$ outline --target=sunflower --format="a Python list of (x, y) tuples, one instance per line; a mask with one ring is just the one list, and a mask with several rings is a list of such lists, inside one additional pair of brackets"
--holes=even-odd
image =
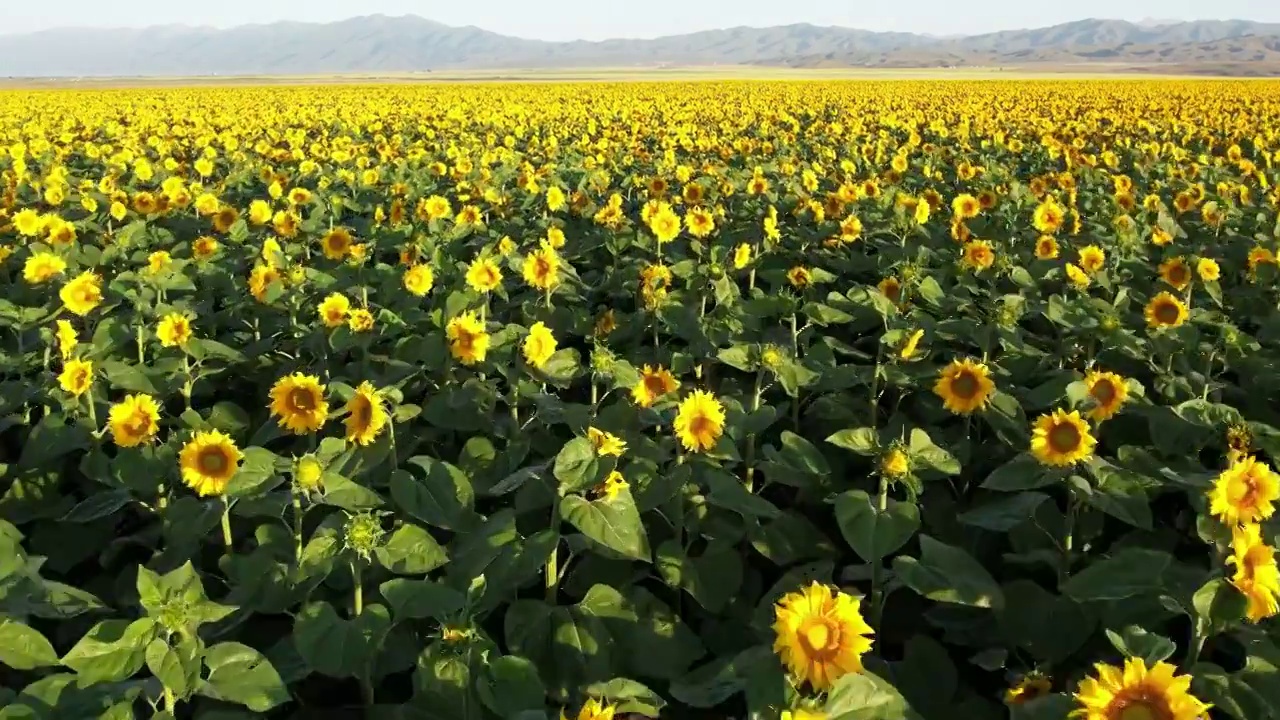
[(1051, 679), (1040, 673), (1032, 672), (1020, 678), (1006, 691), (1004, 700), (1007, 705), (1022, 705), (1047, 695), (1052, 691), (1052, 684)]
[(781, 712), (780, 720), (828, 720), (828, 715), (824, 712), (802, 708), (797, 708), (793, 710), (785, 710)]
[(477, 293), (490, 293), (501, 284), (502, 275), (496, 263), (487, 257), (480, 257), (473, 261), (468, 268), (465, 277), (468, 286)]
[(616, 707), (605, 703), (594, 698), (589, 698), (581, 707), (578, 713), (574, 718), (570, 718), (562, 708), (560, 716), (561, 720), (613, 720), (617, 711)]
[(709, 211), (701, 207), (695, 207), (688, 212), (685, 218), (685, 223), (688, 228), (691, 235), (698, 238), (704, 238), (712, 234), (716, 230), (714, 215)]
[(812, 274), (810, 270), (803, 266), (794, 266), (788, 271), (786, 276), (791, 285), (798, 289), (803, 289), (812, 283)]
[(893, 447), (881, 456), (880, 461), (880, 471), (882, 475), (894, 478), (905, 476), (910, 470), (910, 460), (906, 453), (898, 447)]
[(725, 411), (719, 400), (713, 394), (700, 390), (695, 390), (680, 403), (673, 427), (684, 448), (692, 452), (706, 451), (715, 447), (724, 430), (725, 422)]
[(625, 452), (627, 445), (625, 441), (610, 433), (594, 427), (588, 427), (588, 437), (598, 455), (602, 457), (607, 456), (620, 457)]
[(952, 210), (954, 215), (957, 220), (965, 220), (977, 217), (981, 210), (981, 204), (976, 198), (969, 194), (961, 194), (952, 200)]
[(595, 488), (595, 493), (603, 499), (607, 501), (613, 499), (624, 490), (629, 488), (629, 484), (625, 479), (621, 472), (614, 470), (606, 477), (605, 481)]
[(1033, 214), (1033, 223), (1037, 231), (1046, 234), (1056, 233), (1062, 226), (1065, 219), (1065, 210), (1052, 198), (1046, 198), (1035, 210)]
[(490, 341), (490, 336), (485, 330), (484, 324), (471, 312), (466, 312), (449, 321), (446, 330), (446, 335), (449, 342), (450, 351), (454, 358), (466, 365), (471, 365), (484, 360)]
[(981, 271), (991, 267), (995, 260), (995, 255), (990, 243), (984, 240), (971, 240), (964, 245), (962, 253), (962, 265), (976, 271)]
[(78, 339), (76, 331), (69, 321), (60, 319), (56, 323), (56, 328), (55, 336), (58, 346), (60, 356), (65, 361), (71, 358), (73, 350), (78, 344)]
[(533, 288), (547, 292), (551, 291), (559, 282), (559, 273), (560, 259), (558, 253), (546, 242), (537, 250), (527, 255), (523, 263), (522, 274), (525, 281)]
[(56, 276), (63, 274), (67, 266), (65, 262), (58, 256), (52, 253), (44, 252), (36, 252), (25, 261), (23, 269), (23, 280), (29, 284), (34, 285), (43, 283)]
[(1128, 658), (1123, 668), (1101, 664), (1095, 665), (1096, 678), (1090, 677), (1080, 682), (1074, 699), (1082, 707), (1073, 714), (1081, 720), (1199, 720), (1206, 715), (1210, 707), (1190, 694), (1191, 676), (1175, 676), (1176, 666), (1160, 661), (1148, 668), (1143, 658)]
[(307, 491), (313, 491), (319, 489), (322, 483), (324, 469), (321, 463), (314, 455), (309, 454), (295, 460), (293, 471), (293, 476), (300, 489)]
[(415, 263), (405, 270), (402, 280), (404, 288), (414, 296), (421, 297), (429, 293), (434, 284), (434, 274), (429, 266)]
[(678, 237), (682, 229), (682, 219), (668, 204), (662, 203), (649, 219), (648, 225), (660, 244), (672, 241)]
[(942, 369), (933, 389), (934, 393), (942, 399), (946, 409), (955, 414), (967, 414), (983, 409), (996, 389), (986, 365), (966, 359), (962, 361), (954, 361)]
[(1240, 458), (1220, 474), (1208, 494), (1210, 504), (1209, 511), (1225, 524), (1233, 526), (1260, 522), (1271, 517), (1275, 510), (1274, 502), (1280, 497), (1280, 480), (1265, 462), (1260, 462), (1252, 456), (1247, 455)]
[(92, 384), (93, 378), (93, 365), (91, 361), (76, 359), (67, 361), (58, 377), (58, 381), (63, 390), (73, 396), (77, 397), (88, 391)]
[(169, 267), (172, 260), (170, 253), (166, 251), (161, 250), (151, 253), (148, 257), (148, 265), (147, 272), (153, 275), (160, 274)]
[(631, 389), (631, 396), (635, 403), (641, 407), (651, 407), (659, 398), (676, 390), (678, 385), (673, 373), (659, 365), (655, 368), (644, 364), (639, 381)]
[(733, 256), (733, 264), (734, 268), (740, 270), (746, 267), (751, 262), (752, 256), (752, 249), (750, 245), (746, 243), (741, 243), (735, 248)]
[(899, 359), (910, 360), (917, 354), (919, 344), (924, 335), (924, 329), (917, 329), (909, 335), (898, 352)]
[(537, 322), (531, 328), (522, 345), (523, 356), (530, 366), (541, 369), (555, 352), (557, 347), (557, 342), (549, 328), (542, 322)]
[(901, 292), (902, 286), (900, 281), (895, 277), (890, 276), (882, 279), (877, 285), (877, 290), (888, 299), (896, 305), (901, 301)]
[(1182, 257), (1174, 257), (1161, 264), (1158, 269), (1161, 279), (1167, 284), (1180, 291), (1187, 287), (1191, 279), (1190, 269)]
[(1049, 260), (1056, 259), (1059, 254), (1059, 250), (1057, 241), (1054, 237), (1047, 235), (1042, 235), (1037, 240), (1035, 246), (1035, 254), (1038, 259), (1045, 260)]
[(1030, 449), (1034, 457), (1044, 465), (1055, 466), (1067, 466), (1091, 457), (1096, 445), (1096, 440), (1091, 433), (1088, 425), (1077, 411), (1068, 412), (1058, 408), (1051, 413), (1040, 416), (1034, 423)]
[(1275, 550), (1263, 541), (1260, 527), (1255, 523), (1232, 528), (1232, 556), (1226, 561), (1237, 569), (1230, 581), (1248, 600), (1246, 616), (1253, 623), (1280, 614), (1280, 572), (1275, 557)]
[[(225, 234), (229, 233), (230, 229), (239, 219), (239, 213), (235, 208), (227, 206), (220, 209), (213, 216), (212, 223), (215, 230), (220, 233)], [(135, 200), (135, 210), (136, 208), (137, 200)]]
[(318, 314), (324, 325), (329, 328), (335, 328), (345, 324), (351, 308), (350, 300), (340, 293), (331, 293), (318, 305)]
[(1111, 418), (1116, 415), (1127, 398), (1128, 389), (1123, 377), (1114, 373), (1106, 372), (1092, 371), (1085, 377), (1085, 382), (1089, 396), (1094, 401), (1094, 406), (1089, 412), (1089, 418), (1097, 423)]
[(275, 283), (282, 281), (282, 277), (277, 269), (269, 264), (256, 264), (251, 271), (248, 283), (250, 292), (257, 301), (261, 303), (267, 302), (268, 292)]
[(1149, 301), (1144, 310), (1144, 315), (1149, 327), (1156, 329), (1166, 327), (1178, 327), (1185, 323), (1188, 316), (1188, 311), (1184, 303), (1173, 295), (1167, 292), (1160, 292)]
[(1201, 280), (1205, 282), (1213, 282), (1219, 280), (1221, 273), (1219, 264), (1214, 260), (1210, 258), (1200, 258), (1197, 262), (1196, 271)]
[(296, 373), (279, 378), (269, 392), (271, 402), (269, 406), (272, 414), (278, 419), (278, 424), (296, 434), (300, 435), (316, 431), (324, 425), (328, 415), (328, 403), (324, 396), (324, 387), (318, 377), (299, 373)]
[(847, 673), (863, 673), (862, 656), (871, 649), (873, 630), (861, 616), (859, 599), (814, 581), (811, 586), (784, 596), (775, 606), (774, 641), (773, 649), (798, 685), (808, 684), (818, 691), (825, 691)]
[(224, 495), (229, 482), (237, 471), (243, 455), (231, 438), (218, 430), (198, 433), (184, 445), (178, 456), (182, 478), (185, 484), (202, 497)]
[(613, 308), (608, 308), (599, 314), (596, 319), (593, 328), (593, 335), (598, 338), (603, 338), (607, 336), (615, 330), (617, 326), (615, 314)]
[(59, 292), (59, 296), (67, 310), (78, 316), (85, 316), (102, 302), (101, 277), (90, 271), (85, 271), (71, 280), (63, 286)]
[(1105, 264), (1106, 258), (1105, 252), (1096, 245), (1089, 245), (1078, 250), (1078, 258), (1079, 266), (1086, 272), (1092, 274), (1101, 270)]
[(169, 313), (161, 319), (156, 328), (157, 337), (163, 347), (179, 347), (185, 345), (192, 335), (190, 319), (184, 315), (177, 313)]
[(349, 254), (351, 247), (354, 243), (354, 239), (349, 230), (343, 227), (337, 227), (325, 234), (321, 240), (321, 245), (325, 257), (331, 260), (342, 260)]
[(123, 401), (112, 406), (109, 412), (108, 425), (114, 441), (119, 447), (135, 447), (153, 438), (158, 431), (159, 407), (154, 398), (146, 394), (128, 395)]
[(389, 418), (382, 398), (372, 383), (365, 381), (360, 384), (351, 398), (346, 404), (345, 409), (348, 414), (344, 422), (346, 430), (345, 439), (364, 447), (370, 445), (387, 425)]

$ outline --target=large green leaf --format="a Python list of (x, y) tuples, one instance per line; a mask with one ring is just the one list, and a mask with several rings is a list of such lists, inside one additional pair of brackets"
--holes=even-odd
[(57, 654), (52, 645), (41, 633), (25, 624), (13, 619), (0, 616), (0, 663), (16, 670), (31, 670), (36, 668), (57, 665), (59, 661)]
[(896, 575), (911, 589), (924, 596), (935, 601), (980, 607), (999, 609), (1003, 606), (1004, 599), (1002, 591), (988, 572), (980, 563), (962, 549), (942, 543), (927, 535), (920, 535), (921, 557), (898, 556), (893, 564)]
[(575, 495), (564, 497), (560, 504), (561, 517), (593, 541), (631, 559), (649, 561), (650, 555), (647, 534), (629, 489), (625, 487), (612, 496), (590, 501)]
[(875, 563), (894, 553), (907, 543), (920, 527), (920, 515), (916, 504), (887, 499), (883, 510), (865, 491), (853, 490), (838, 495), (835, 500), (835, 514), (842, 534), (853, 550), (868, 563)]
[(209, 697), (241, 705), (256, 713), (264, 713), (291, 700), (290, 694), (275, 667), (257, 650), (237, 642), (225, 642), (208, 648), (203, 660), (209, 671), (209, 676), (200, 689), (200, 693)]

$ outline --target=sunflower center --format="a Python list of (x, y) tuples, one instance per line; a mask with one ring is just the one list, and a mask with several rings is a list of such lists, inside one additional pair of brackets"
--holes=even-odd
[(1179, 315), (1178, 309), (1172, 302), (1163, 302), (1158, 304), (1154, 311), (1154, 315), (1159, 322), (1163, 324), (1172, 324), (1176, 322)]
[(1079, 430), (1071, 423), (1061, 423), (1056, 425), (1048, 432), (1048, 442), (1055, 451), (1061, 453), (1067, 453), (1076, 450), (1080, 443), (1081, 437)]
[(979, 381), (970, 371), (963, 371), (952, 380), (951, 389), (956, 396), (965, 400), (969, 400), (975, 397), (979, 390)]
[(838, 628), (832, 626), (830, 621), (822, 617), (817, 617), (806, 620), (799, 630), (798, 636), (801, 643), (809, 655), (821, 658), (832, 656), (838, 648), (840, 636)]
[(225, 471), (227, 467), (227, 458), (221, 449), (216, 447), (203, 450), (200, 454), (197, 461), (201, 471), (207, 475), (219, 475)]
[(644, 386), (649, 393), (656, 396), (664, 394), (665, 390), (665, 384), (662, 377), (655, 375), (648, 375), (644, 377)]
[(457, 347), (463, 352), (471, 352), (473, 345), (475, 336), (471, 333), (461, 329), (458, 333), (456, 340)]
[(355, 418), (357, 423), (360, 427), (366, 427), (370, 424), (372, 412), (372, 406), (367, 400), (358, 403), (353, 412)]
[(1116, 391), (1112, 384), (1109, 380), (1099, 380), (1091, 389), (1091, 393), (1098, 402), (1104, 404), (1109, 404), (1116, 398)]
[(713, 424), (709, 418), (703, 415), (698, 415), (691, 419), (689, 426), (690, 433), (696, 437), (701, 438), (709, 436), (712, 434), (714, 428)]
[(312, 393), (306, 389), (300, 388), (296, 388), (290, 391), (289, 400), (290, 404), (296, 412), (309, 412), (315, 408), (315, 401)]
[(144, 411), (138, 410), (131, 416), (125, 424), (125, 429), (130, 435), (141, 436), (149, 434), (151, 425), (149, 416)]
[(1166, 704), (1159, 699), (1150, 699), (1144, 695), (1134, 698), (1127, 698), (1121, 695), (1109, 709), (1108, 717), (1115, 720), (1172, 720), (1173, 716)]
[(550, 271), (550, 267), (545, 258), (540, 257), (535, 261), (534, 270), (535, 277), (542, 279), (549, 275)]

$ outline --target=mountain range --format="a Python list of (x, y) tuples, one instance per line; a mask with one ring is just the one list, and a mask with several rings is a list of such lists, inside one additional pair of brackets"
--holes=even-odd
[(748, 65), (795, 67), (1080, 67), (1128, 67), (1165, 72), (1198, 72), (1249, 75), (1280, 74), (1280, 24), (1233, 20), (1172, 21), (1087, 19), (1048, 27), (944, 38), (912, 33), (882, 32), (801, 24), (764, 28), (737, 27), (650, 39), (556, 42), (518, 38), (471, 27), (453, 27), (415, 16), (395, 17), (372, 15), (331, 23), (286, 22), (221, 29), (181, 26), (160, 26), (136, 29), (58, 29), (3, 37), (0, 43), (0, 77), (188, 77), (195, 76), (381, 74), (496, 69)]

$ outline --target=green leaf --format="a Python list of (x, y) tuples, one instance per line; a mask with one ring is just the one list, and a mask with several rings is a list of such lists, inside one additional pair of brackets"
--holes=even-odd
[(1069, 579), (1062, 587), (1063, 592), (1081, 602), (1122, 600), (1156, 590), (1163, 586), (1163, 574), (1173, 560), (1167, 552), (1138, 548), (1126, 548), (1105, 559), (1096, 561)]
[(1048, 495), (1037, 492), (1023, 492), (1014, 495), (1004, 496), (992, 502), (988, 502), (961, 514), (956, 518), (960, 523), (998, 532), (1006, 532), (1032, 519), (1035, 511), (1041, 504), (1050, 499)]
[(935, 601), (988, 608), (999, 609), (1003, 606), (1004, 598), (1001, 589), (983, 566), (964, 550), (940, 542), (927, 535), (920, 535), (921, 559), (904, 556), (895, 557), (893, 564), (894, 571), (907, 586), (921, 595)]
[(885, 508), (881, 511), (865, 491), (853, 490), (840, 494), (835, 500), (836, 519), (842, 534), (849, 545), (867, 563), (876, 563), (895, 552), (908, 542), (920, 527), (920, 514), (916, 505), (887, 498)]
[(123, 391), (158, 395), (159, 391), (141, 368), (118, 360), (105, 360), (100, 364), (107, 381), (111, 386)]
[(528, 659), (520, 656), (506, 655), (486, 663), (480, 677), (476, 680), (476, 688), (482, 702), (495, 713), (504, 718), (512, 717), (525, 710), (542, 709), (545, 705), (546, 692), (535, 665)]
[(629, 488), (624, 488), (612, 497), (589, 501), (577, 495), (569, 495), (562, 499), (560, 505), (560, 516), (592, 540), (628, 558), (646, 561), (650, 561), (650, 552), (647, 535)]
[(427, 530), (415, 525), (406, 523), (392, 533), (385, 543), (375, 549), (374, 553), (379, 563), (385, 568), (396, 574), (425, 574), (447, 563), (448, 559), (446, 552)]
[(837, 680), (831, 688), (823, 709), (829, 720), (902, 720), (912, 716), (909, 706), (901, 694), (887, 681), (871, 673), (849, 673)]
[(878, 454), (879, 441), (876, 429), (868, 427), (862, 427), (842, 430), (828, 437), (826, 441), (837, 446), (865, 456), (870, 456)]
[(559, 493), (566, 494), (592, 488), (603, 481), (606, 470), (598, 458), (595, 448), (588, 438), (578, 437), (568, 442), (556, 456), (553, 471), (555, 477), (560, 483)]
[(739, 343), (720, 351), (716, 357), (719, 361), (742, 372), (752, 372), (756, 370), (756, 365), (751, 358), (751, 349), (749, 345)]
[(1199, 620), (1213, 630), (1221, 630), (1235, 624), (1245, 617), (1248, 606), (1248, 600), (1234, 585), (1222, 578), (1216, 578), (1204, 584), (1193, 596), (1193, 605)]
[(94, 493), (71, 509), (61, 518), (63, 522), (78, 523), (88, 523), (111, 515), (132, 501), (132, 497), (129, 491), (121, 488), (115, 488)]
[(6, 665), (15, 670), (27, 670), (58, 665), (59, 661), (57, 654), (50, 642), (39, 632), (16, 620), (0, 616), (0, 664)]
[(1023, 453), (993, 471), (982, 484), (983, 488), (997, 491), (1012, 492), (1035, 489), (1052, 485), (1061, 481), (1059, 475), (1049, 471), (1029, 454)]
[(1106, 634), (1115, 649), (1127, 657), (1143, 658), (1148, 668), (1172, 656), (1176, 650), (1176, 645), (1169, 639), (1157, 634), (1151, 633), (1140, 627), (1131, 625), (1126, 627), (1120, 634), (1107, 628)]
[(456, 531), (473, 520), (474, 491), (470, 481), (461, 470), (450, 464), (425, 457), (413, 457), (409, 462), (425, 469), (425, 478), (420, 481), (407, 471), (397, 470), (391, 474), (390, 485), (392, 498), (402, 509), (431, 526)]
[(431, 617), (441, 622), (449, 620), (464, 607), (467, 598), (461, 591), (439, 582), (428, 580), (413, 580), (399, 578), (386, 581), (378, 589), (391, 607), (393, 616), (398, 621)]
[(277, 472), (276, 467), (278, 457), (271, 451), (261, 447), (248, 447), (243, 452), (244, 457), (238, 470), (229, 482), (226, 493), (231, 498), (248, 498), (260, 496), (280, 485), (284, 480), (282, 475)]
[(781, 511), (772, 503), (748, 490), (742, 482), (735, 476), (717, 469), (702, 473), (702, 477), (706, 480), (709, 488), (707, 500), (710, 504), (731, 510), (748, 518), (756, 517), (770, 519), (778, 517)]
[(184, 697), (195, 688), (199, 680), (200, 669), (199, 644), (192, 640), (187, 640), (176, 647), (171, 647), (164, 639), (156, 638), (148, 644), (145, 654), (146, 665), (153, 675), (178, 697)]
[(305, 606), (296, 617), (293, 630), (293, 638), (299, 654), (315, 672), (337, 678), (361, 676), (367, 672), (391, 624), (390, 615), (381, 605), (366, 606), (362, 614), (349, 620), (340, 618), (332, 606), (324, 602), (314, 602)]
[(103, 621), (94, 626), (62, 659), (62, 664), (75, 670), (84, 683), (116, 682), (130, 677), (142, 667), (145, 661), (146, 647), (156, 635), (157, 629), (155, 621), (150, 618), (142, 618), (132, 622), (116, 619)]
[(909, 443), (909, 455), (914, 464), (941, 472), (950, 475), (960, 474), (961, 469), (961, 463), (946, 450), (934, 444), (928, 434), (923, 430), (917, 428), (911, 431)]
[(257, 650), (239, 643), (227, 642), (210, 647), (205, 654), (204, 661), (209, 670), (209, 678), (201, 685), (200, 694), (215, 699), (242, 705), (256, 713), (264, 713), (291, 700), (290, 694), (275, 667)]
[(678, 678), (706, 652), (697, 636), (682, 619), (657, 597), (642, 588), (630, 588), (625, 595), (619, 590), (604, 584), (596, 584), (591, 587), (579, 605), (582, 612), (602, 619), (611, 637), (621, 651), (617, 657), (624, 665), (621, 669), (629, 674), (671, 680)]
[(818, 476), (825, 476), (831, 473), (830, 465), (819, 449), (803, 437), (785, 429), (781, 434), (781, 456), (791, 467)]

